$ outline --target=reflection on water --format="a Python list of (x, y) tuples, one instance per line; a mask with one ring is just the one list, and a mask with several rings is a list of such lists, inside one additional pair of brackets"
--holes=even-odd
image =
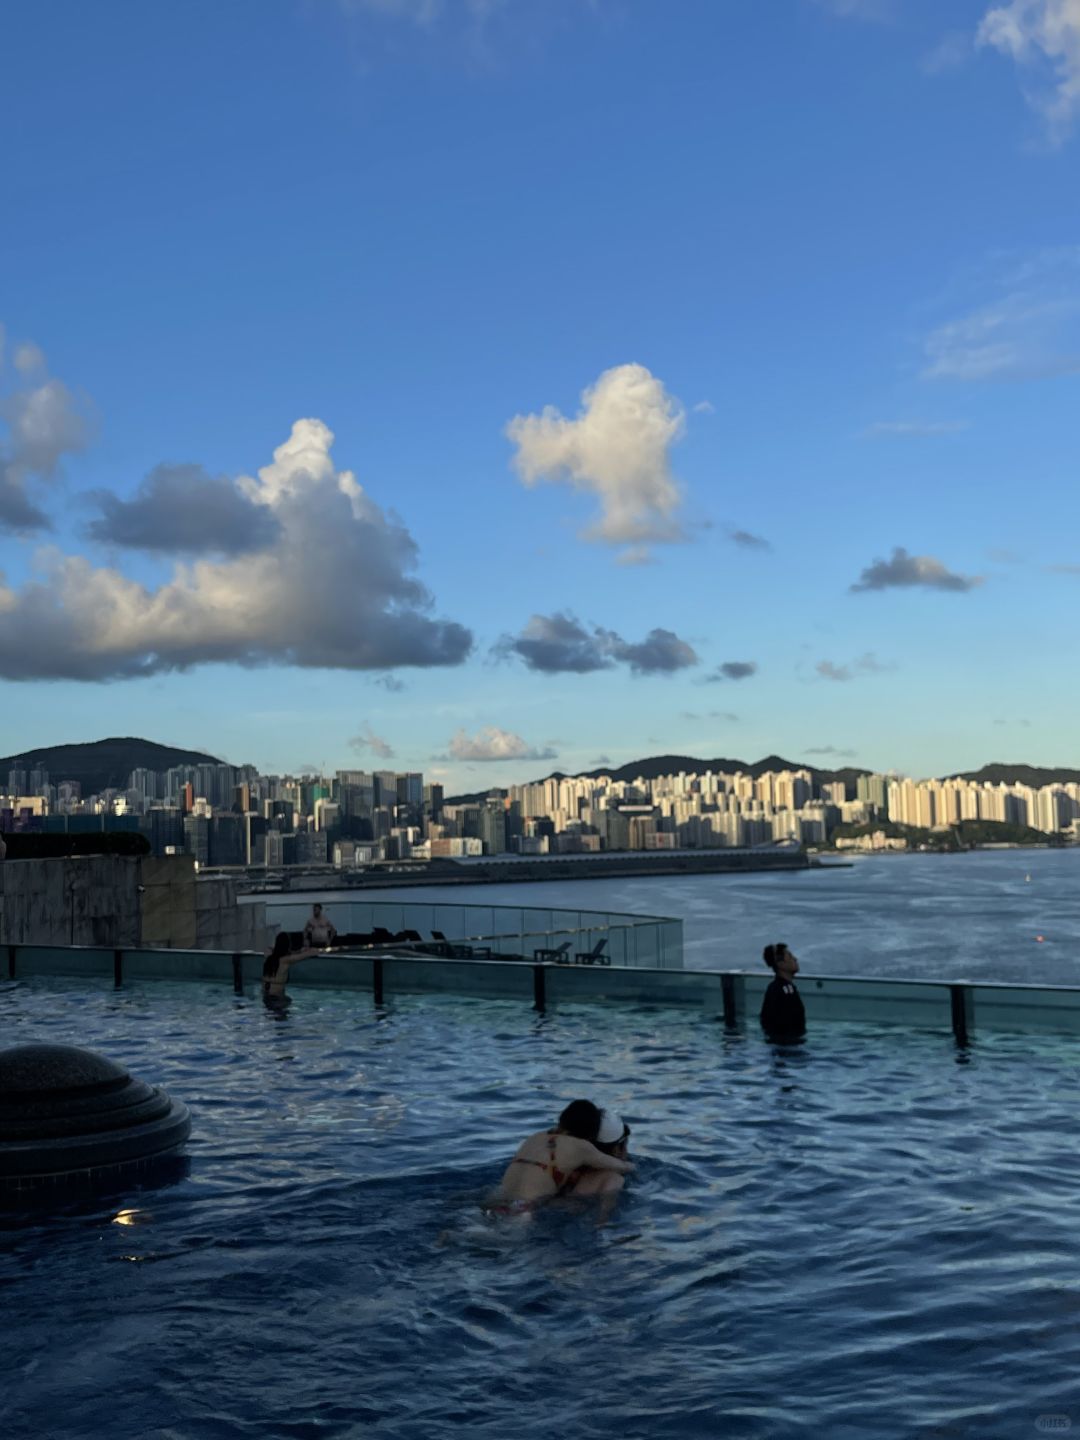
[[(215, 989), (148, 983), (116, 995), (56, 980), (0, 985), (0, 1018), (6, 1038), (74, 1041), (101, 1049), (191, 1105), (190, 1171), (167, 1188), (4, 1220), (0, 1278), (6, 1300), (4, 1438), (321, 1436), (427, 1440), (432, 1436), (811, 1437), (894, 1440), (941, 1433), (990, 1438), (1031, 1434), (1039, 1415), (1080, 1413), (1080, 1162), (1073, 1139), (1080, 1086), (1076, 1046), (1065, 1038), (978, 1037), (960, 1056), (950, 1035), (834, 1025), (797, 1047), (778, 1047), (685, 1013), (572, 1007), (537, 1017), (519, 1004), (417, 997), (374, 1009), (369, 996), (330, 992), (299, 996), (285, 1028), (255, 1002)], [(639, 1167), (607, 1228), (584, 1206), (553, 1207), (525, 1226), (485, 1218), (479, 1203), (517, 1141), (577, 1093), (593, 1094), (632, 1124)]]

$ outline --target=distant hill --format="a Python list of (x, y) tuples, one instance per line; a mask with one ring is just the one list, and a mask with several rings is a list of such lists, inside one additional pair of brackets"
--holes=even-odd
[[(768, 772), (808, 770), (820, 784), (839, 780), (852, 789), (858, 777), (873, 772), (848, 766), (837, 770), (828, 770), (772, 755), (755, 762), (724, 758), (706, 760), (680, 755), (664, 755), (639, 760), (617, 767), (603, 767), (570, 775), (557, 771), (545, 778), (553, 779), (610, 777), (614, 780), (628, 783), (638, 778), (650, 779), (682, 772), (702, 774), (706, 771), (748, 774), (756, 778)], [(450, 797), (443, 803), (452, 804), (478, 803), (493, 793), (505, 794), (506, 790), (493, 788), (472, 794)]]
[(114, 737), (86, 743), (43, 747), (0, 759), (0, 786), (6, 787), (8, 772), (15, 768), (45, 768), (49, 773), (51, 784), (72, 780), (80, 782), (84, 794), (97, 793), (106, 788), (124, 788), (132, 771), (138, 767), (160, 772), (176, 766), (218, 762), (213, 756), (161, 745), (135, 737)]
[[(769, 772), (808, 770), (820, 781), (843, 780), (850, 784), (858, 776), (872, 773), (867, 770), (848, 767), (841, 770), (830, 770), (772, 755), (755, 762), (726, 758), (706, 760), (680, 755), (664, 755), (635, 761), (619, 767), (603, 767), (581, 773), (577, 778), (596, 778), (606, 775), (617, 781), (630, 782), (637, 778), (654, 779), (660, 776), (683, 772), (700, 774), (706, 771), (749, 774), (755, 778)], [(560, 772), (555, 772), (548, 778), (557, 779), (568, 778)]]
[(1053, 784), (1080, 783), (1080, 770), (1065, 768), (1050, 768), (1034, 767), (1023, 764), (1008, 764), (997, 762), (986, 765), (977, 771), (960, 773), (946, 778), (956, 778), (986, 784), (1021, 784), (1036, 788)]

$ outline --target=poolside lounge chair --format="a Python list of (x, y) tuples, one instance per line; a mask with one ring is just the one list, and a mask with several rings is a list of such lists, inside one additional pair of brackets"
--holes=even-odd
[(603, 955), (607, 942), (606, 937), (598, 940), (590, 952), (575, 952), (575, 963), (589, 965), (595, 964), (610, 965), (610, 957)]
[(557, 947), (551, 948), (535, 948), (533, 954), (534, 961), (539, 962), (570, 963), (568, 953), (571, 947), (571, 941), (567, 940)]

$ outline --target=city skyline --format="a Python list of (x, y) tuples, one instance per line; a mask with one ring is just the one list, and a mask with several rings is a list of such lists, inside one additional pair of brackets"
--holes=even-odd
[(394, 764), (465, 793), (667, 753), (793, 755), (797, 761), (941, 777), (1001, 760), (1057, 768), (1077, 758), (1070, 720), (1080, 701), (1073, 618), (1080, 581), (1076, 424), (1080, 378), (1080, 244), (1072, 195), (1080, 125), (1080, 14), (1068, 0), (957, 0), (947, 19), (924, 0), (780, 0), (772, 7), (687, 0), (672, 9), (556, 0), (548, 7), (369, 0), (277, 8), (242, 2), (169, 14), (122, 2), (116, 26), (74, 10), (58, 28), (35, 6), (15, 5), (4, 26), (22, 60), (0, 99), (10, 150), (3, 251), (13, 284), (0, 302), (0, 692), (8, 753), (88, 734), (149, 733), (276, 774)]
[(40, 767), (10, 769), (0, 803), (0, 819), (8, 834), (82, 835), (122, 830), (127, 845), (135, 831), (156, 857), (187, 856), (199, 868), (253, 868), (261, 873), (286, 867), (363, 871), (388, 863), (418, 864), (511, 855), (523, 858), (629, 852), (744, 850), (780, 846), (873, 850), (905, 849), (946, 832), (946, 843), (1076, 844), (1080, 839), (1080, 773), (1042, 783), (1037, 777), (924, 780), (878, 773), (833, 778), (799, 767), (752, 772), (709, 767), (634, 776), (554, 777), (473, 797), (452, 797), (420, 772), (347, 770), (300, 777), (261, 775), (255, 767), (206, 762), (173, 764), (166, 770), (135, 768), (123, 785), (88, 794), (83, 784)]

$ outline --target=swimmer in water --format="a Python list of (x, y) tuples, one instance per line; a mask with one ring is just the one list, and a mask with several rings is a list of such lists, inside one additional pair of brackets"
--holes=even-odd
[(569, 1192), (591, 1172), (598, 1171), (618, 1179), (633, 1170), (633, 1163), (596, 1145), (604, 1120), (604, 1112), (588, 1100), (575, 1100), (560, 1113), (556, 1127), (532, 1135), (523, 1142), (507, 1169), (488, 1209), (496, 1214), (518, 1214), (528, 1212), (544, 1201)]
[(286, 990), (290, 967), (299, 961), (322, 952), (317, 948), (308, 947), (295, 952), (290, 952), (290, 940), (287, 932), (282, 931), (275, 937), (274, 945), (264, 961), (262, 980), (262, 999), (269, 1005), (280, 1007), (290, 1002)]
[(806, 1027), (804, 1004), (793, 981), (800, 967), (797, 959), (783, 942), (764, 947), (763, 962), (772, 969), (775, 977), (766, 989), (760, 1015), (761, 1024), (769, 1039), (781, 1043), (801, 1039), (805, 1034)]

